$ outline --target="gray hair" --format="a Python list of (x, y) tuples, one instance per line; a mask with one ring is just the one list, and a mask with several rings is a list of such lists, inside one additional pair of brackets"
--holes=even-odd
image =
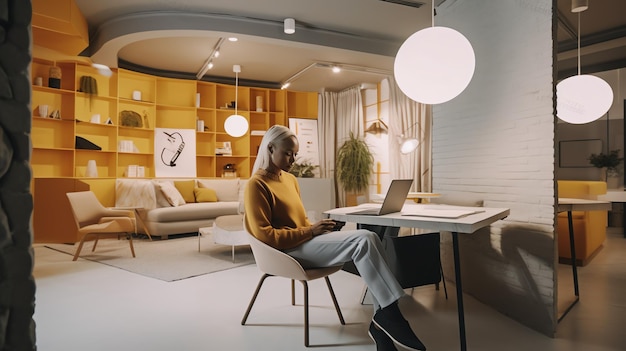
[(271, 153), (270, 155), (269, 144), (278, 144), (284, 140), (296, 135), (288, 128), (281, 125), (274, 125), (270, 127), (264, 135), (260, 144), (257, 156), (252, 171), (253, 175), (259, 169), (265, 169), (270, 166)]

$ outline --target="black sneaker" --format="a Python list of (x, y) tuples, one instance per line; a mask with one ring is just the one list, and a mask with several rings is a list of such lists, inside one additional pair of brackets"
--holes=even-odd
[(395, 345), (391, 339), (380, 329), (372, 322), (369, 327), (368, 334), (374, 342), (376, 346), (376, 351), (397, 351)]
[(376, 312), (372, 320), (375, 325), (397, 344), (398, 344), (409, 350), (424, 351), (427, 349), (413, 332), (409, 324), (402, 315), (396, 303), (393, 304), (382, 309)]

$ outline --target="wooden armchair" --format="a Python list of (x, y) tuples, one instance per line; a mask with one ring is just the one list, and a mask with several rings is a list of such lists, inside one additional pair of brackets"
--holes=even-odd
[(131, 233), (135, 233), (135, 219), (131, 217), (131, 212), (126, 210), (115, 210), (104, 207), (99, 201), (93, 192), (89, 191), (83, 191), (79, 192), (72, 192), (66, 194), (69, 200), (77, 227), (79, 235), (81, 239), (72, 261), (76, 261), (82, 249), (85, 240), (91, 236), (95, 236), (95, 241), (91, 252), (95, 251), (99, 237), (103, 235), (109, 236), (123, 234), (127, 235), (131, 251), (133, 258), (135, 255)]

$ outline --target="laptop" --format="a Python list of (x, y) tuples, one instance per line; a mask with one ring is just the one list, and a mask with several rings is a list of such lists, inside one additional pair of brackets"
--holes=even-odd
[(370, 215), (378, 216), (401, 211), (406, 199), (413, 181), (412, 179), (393, 179), (388, 191), (380, 208), (371, 208), (345, 213), (347, 214)]

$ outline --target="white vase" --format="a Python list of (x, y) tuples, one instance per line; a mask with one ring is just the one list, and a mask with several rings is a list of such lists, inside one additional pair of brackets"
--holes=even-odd
[(39, 116), (42, 117), (48, 117), (48, 115), (49, 105), (39, 105), (38, 110)]
[(98, 177), (97, 165), (95, 160), (89, 160), (87, 163), (87, 165), (85, 173), (85, 177)]

